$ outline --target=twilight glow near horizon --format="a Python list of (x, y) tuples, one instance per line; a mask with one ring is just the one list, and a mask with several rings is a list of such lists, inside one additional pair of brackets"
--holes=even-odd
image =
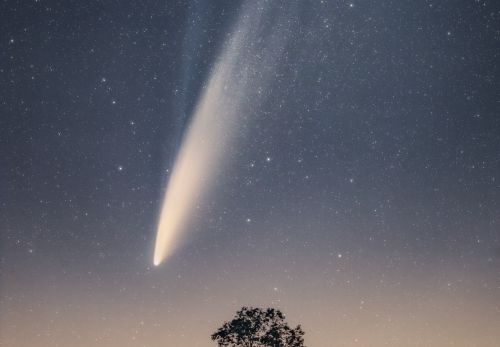
[(500, 137), (500, 7), (495, 1), (388, 1), (252, 0), (52, 1), (5, 1), (0, 12), (0, 204), (0, 347), (217, 347), (209, 336), (243, 306), (281, 309), (291, 326), (302, 325), (306, 347), (497, 347), (500, 340)]

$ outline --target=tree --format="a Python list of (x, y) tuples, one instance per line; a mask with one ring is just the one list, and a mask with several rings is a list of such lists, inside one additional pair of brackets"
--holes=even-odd
[(225, 322), (215, 333), (211, 335), (211, 339), (218, 342), (219, 347), (305, 347), (303, 337), (304, 333), (300, 325), (293, 329), (289, 327), (282, 312), (273, 308), (264, 309), (248, 307), (242, 307), (236, 314), (233, 320), (229, 322)]

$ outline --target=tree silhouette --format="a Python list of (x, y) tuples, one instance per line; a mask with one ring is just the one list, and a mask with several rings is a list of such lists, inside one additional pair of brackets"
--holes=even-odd
[(300, 325), (293, 329), (289, 327), (282, 312), (273, 308), (264, 309), (248, 307), (242, 307), (236, 314), (233, 320), (229, 322), (225, 322), (215, 333), (211, 335), (211, 339), (217, 342), (220, 347), (305, 347), (303, 337), (304, 333)]

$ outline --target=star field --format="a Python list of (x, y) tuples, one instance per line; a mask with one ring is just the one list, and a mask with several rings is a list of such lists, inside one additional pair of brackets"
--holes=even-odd
[[(278, 307), (292, 324), (303, 325), (306, 346), (415, 346), (495, 347), (500, 339), (500, 35), (500, 6), (494, 1), (255, 1), (119, 1), (2, 1), (0, 16), (0, 347), (105, 346), (115, 347), (216, 346), (209, 336), (242, 306)], [(162, 200), (182, 142), (220, 56), (246, 6), (253, 8), (258, 32), (242, 42), (235, 69), (243, 95), (229, 85), (224, 95), (242, 107), (231, 133), (235, 140), (220, 150), (226, 161), (219, 165), (206, 197), (196, 202), (183, 243), (165, 264), (153, 268), (153, 250)]]

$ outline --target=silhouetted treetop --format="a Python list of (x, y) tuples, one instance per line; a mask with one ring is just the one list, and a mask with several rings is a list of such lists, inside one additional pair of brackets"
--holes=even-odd
[(212, 340), (216, 341), (220, 347), (305, 347), (303, 337), (304, 333), (300, 325), (292, 329), (288, 325), (285, 321), (285, 317), (281, 311), (273, 308), (261, 309), (262, 308), (242, 307), (236, 314), (233, 320), (226, 322), (211, 336)]

